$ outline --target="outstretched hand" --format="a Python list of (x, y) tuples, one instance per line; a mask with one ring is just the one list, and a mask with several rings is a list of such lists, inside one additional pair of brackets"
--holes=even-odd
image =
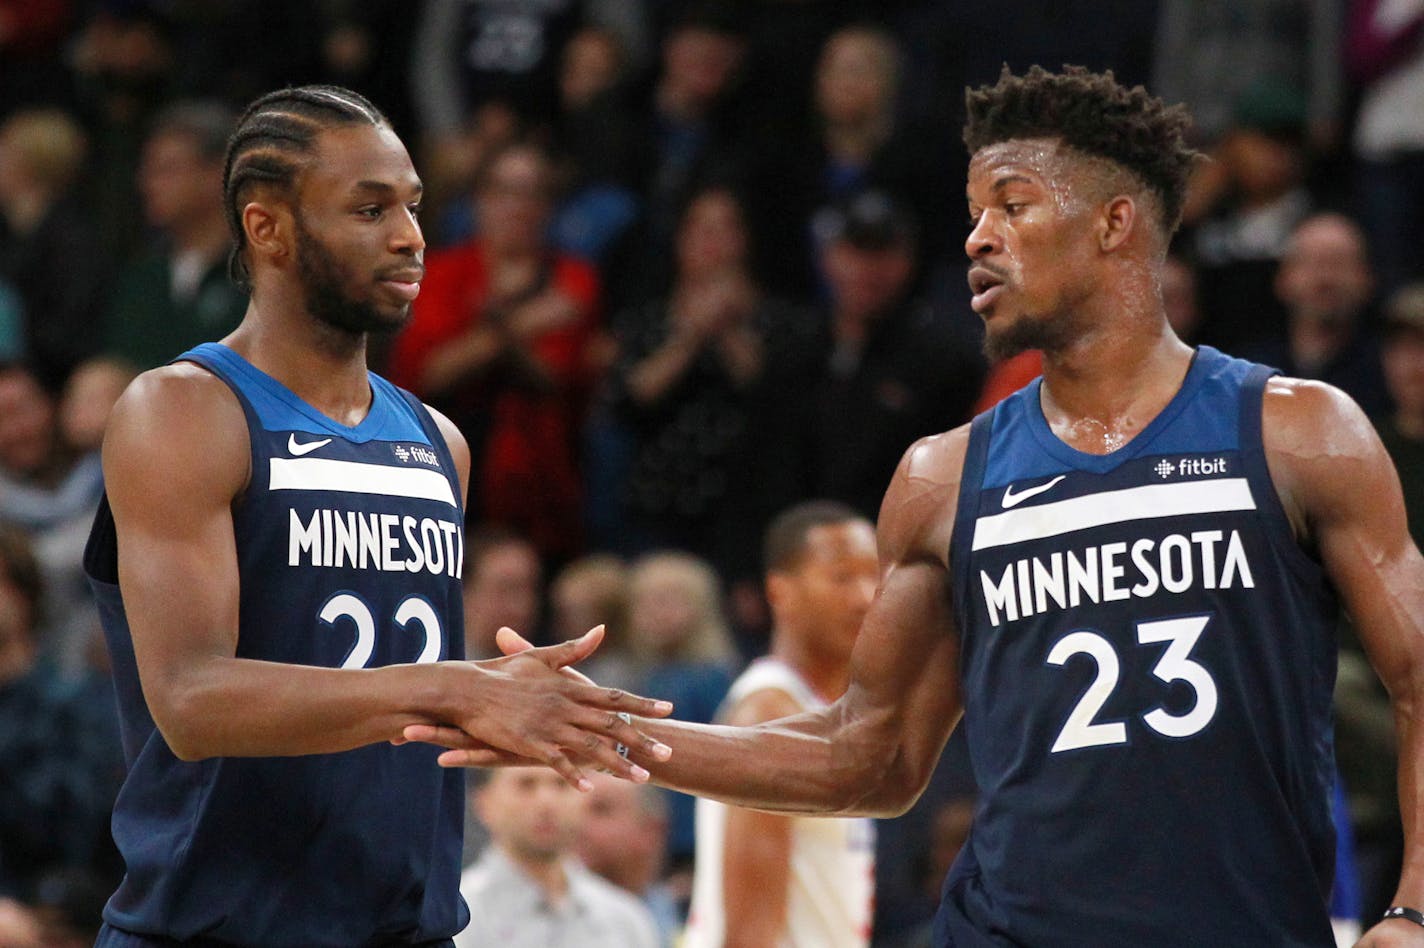
[(647, 781), (649, 772), (618, 755), (616, 744), (637, 746), (654, 759), (665, 760), (672, 751), (619, 716), (619, 712), (646, 717), (664, 717), (672, 712), (672, 704), (629, 694), (619, 689), (600, 688), (571, 666), (591, 655), (602, 641), (605, 627), (597, 626), (579, 638), (551, 646), (535, 647), (512, 629), (500, 628), (496, 640), (505, 657), (468, 663), (486, 676), (471, 696), (470, 711), (447, 723), (409, 725), (403, 730), (404, 741), (430, 743), (448, 749), (437, 758), (442, 767), (545, 765), (557, 770), (570, 784), (582, 790), (592, 789), (579, 764), (590, 765), (637, 782)]

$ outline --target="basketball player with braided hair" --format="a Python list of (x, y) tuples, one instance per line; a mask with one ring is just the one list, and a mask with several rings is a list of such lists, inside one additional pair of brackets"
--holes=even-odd
[[(1194, 155), (1183, 140), (1187, 114), (1106, 75), (1069, 67), (1059, 74), (1036, 68), (968, 94), (968, 285), (992, 352), (1043, 350), (1043, 376), (968, 425), (911, 445), (889, 487), (878, 520), (879, 587), (855, 642), (847, 693), (827, 708), (741, 729), (646, 721), (646, 730), (673, 748), (666, 762), (630, 749), (661, 784), (761, 810), (878, 816), (903, 812), (922, 791), (951, 728), (963, 726), (980, 795), (970, 836), (947, 878), (935, 926), (935, 946), (1333, 946), (1327, 901), (1333, 867), (1331, 693), (1335, 672), (1337, 603), (1344, 605), (1391, 696), (1399, 732), (1399, 794), (1407, 845), (1395, 906), (1365, 933), (1360, 948), (1424, 944), (1424, 560), (1408, 536), (1398, 476), (1363, 412), (1340, 391), (1181, 342), (1166, 323), (1159, 277)], [(488, 758), (488, 749), (461, 749), (461, 735), (421, 725), (406, 736), (446, 744), (449, 766)]]
[(264, 946), (447, 945), (469, 918), (458, 893), (464, 780), (437, 767), (432, 749), (403, 742), (402, 728), (413, 723), (449, 723), (514, 759), (546, 763), (576, 786), (588, 783), (568, 752), (634, 780), (647, 774), (614, 753), (616, 742), (656, 749), (618, 713), (666, 714), (666, 705), (592, 685), (563, 669), (594, 651), (602, 633), (514, 658), (464, 662), (460, 591), (468, 449), (451, 423), (366, 368), (367, 335), (401, 327), (422, 280), (424, 244), (417, 216), (422, 187), (403, 145), (371, 102), (343, 88), (310, 86), (277, 91), (254, 102), (234, 129), (226, 158), (224, 193), (234, 238), (232, 273), (251, 289), (251, 302), (241, 325), (220, 343), (199, 346), (131, 384), (113, 412), (103, 450), (107, 490), (85, 555), (113, 662), (128, 773), (112, 822), (127, 874), (107, 907), (99, 945), (209, 945)]

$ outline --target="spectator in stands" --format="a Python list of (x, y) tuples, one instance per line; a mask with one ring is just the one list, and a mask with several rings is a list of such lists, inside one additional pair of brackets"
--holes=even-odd
[[(710, 723), (727, 692), (737, 661), (722, 603), (722, 585), (715, 570), (703, 560), (683, 552), (668, 551), (647, 555), (634, 562), (630, 579), (629, 631), (631, 644), (642, 665), (642, 679), (637, 693), (674, 702), (680, 719)], [(669, 791), (669, 827), (668, 844), (670, 865), (678, 880), (674, 885), (680, 900), (688, 898), (694, 845), (694, 797)]]
[(877, 189), (890, 194), (916, 215), (924, 259), (938, 259), (948, 237), (951, 208), (963, 197), (950, 190), (943, 169), (949, 162), (950, 144), (940, 125), (909, 125), (897, 117), (900, 48), (892, 34), (876, 26), (857, 25), (837, 30), (823, 46), (814, 77), (814, 122), (809, 139), (795, 135), (771, 138), (753, 159), (753, 192), (761, 196), (754, 226), (768, 252), (763, 262), (771, 288), (792, 296), (824, 295), (826, 285), (825, 256), (827, 245), (836, 238), (836, 208), (864, 190)]
[(737, 138), (732, 113), (745, 44), (743, 23), (731, 3), (697, 2), (682, 6), (660, 45), (660, 67), (649, 85), (634, 92), (634, 113), (644, 119), (635, 132), (635, 154), (643, 159), (634, 167), (634, 182), (644, 211), (635, 235), (628, 241), (626, 258), (611, 262), (613, 295), (620, 308), (662, 294), (671, 278), (672, 249), (681, 212), (695, 189), (707, 181), (724, 180), (737, 164)]
[(246, 309), (248, 296), (227, 277), (227, 261), (231, 240), (223, 204), (222, 181), (226, 144), (236, 119), (230, 110), (215, 103), (193, 101), (170, 106), (158, 115), (144, 144), (138, 177), (145, 218), (158, 237), (148, 250), (121, 270), (107, 318), (107, 351), (143, 370), (168, 362), (199, 342), (219, 340), (238, 325)]
[(1345, 95), (1340, 71), (1342, 26), (1339, 3), (1328, 0), (1160, 0), (1154, 75), (1149, 88), (1168, 103), (1185, 103), (1192, 113), (1200, 142), (1208, 147), (1216, 143), (1231, 125), (1234, 107), (1242, 93), (1263, 81), (1302, 90), (1310, 139), (1324, 146), (1337, 139)]
[(1424, 2), (1391, 3), (1384, 0), (1351, 0), (1346, 65), (1362, 91), (1353, 136), (1356, 165), (1356, 188), (1383, 294), (1390, 293), (1408, 281), (1424, 280), (1424, 243), (1419, 240), (1420, 221), (1424, 219)]
[(949, 429), (967, 419), (984, 377), (980, 353), (966, 349), (943, 315), (911, 296), (917, 260), (917, 228), (899, 205), (881, 192), (864, 192), (839, 209), (830, 226), (831, 237), (822, 256), (832, 293), (826, 317), (821, 380), (807, 392), (812, 400), (803, 468), (811, 477), (810, 493), (848, 503), (873, 520), (888, 481), (905, 450), (919, 437)]
[(600, 283), (589, 264), (552, 250), (545, 240), (554, 188), (550, 159), (540, 147), (521, 143), (502, 148), (488, 159), (477, 190), (480, 236), (464, 244), (429, 256), (422, 291), (412, 307), (412, 321), (394, 343), (389, 376), (444, 411), (466, 433), (473, 459), (468, 520), (501, 524), (527, 535), (544, 555), (564, 559), (581, 548), (581, 491), (577, 457), (578, 434), (593, 381), (592, 353), (600, 320)]
[(657, 937), (651, 915), (636, 897), (589, 871), (573, 855), (574, 844), (586, 813), (587, 799), (552, 770), (541, 768), (510, 768), (490, 770), (472, 793), (472, 805), (489, 832), (491, 843), (479, 860), (462, 875), (460, 890), (470, 908), (471, 924), (455, 938), (455, 948), (547, 948), (558, 945), (577, 945), (581, 948), (656, 948)]
[(80, 454), (64, 442), (59, 426), (56, 399), (43, 389), (34, 373), (22, 365), (0, 366), (0, 523), (25, 529), (33, 541), (48, 591), (41, 633), (45, 658), (57, 664), (66, 676), (78, 676), (84, 673), (86, 647), (93, 636), (96, 613), (82, 573), (82, 557), (87, 535), (103, 487), (98, 453)]
[(638, 784), (605, 774), (591, 774), (592, 788), (587, 799), (587, 811), (574, 848), (585, 866), (608, 881), (639, 897), (654, 919), (662, 948), (673, 948), (683, 923), (682, 915), (668, 885), (661, 878), (666, 859), (667, 812), (662, 793), (651, 784)]
[(60, 110), (18, 111), (0, 126), (0, 277), (18, 293), (24, 318), (24, 350), (45, 387), (56, 392), (74, 366), (95, 350), (100, 339), (102, 297), (109, 267), (86, 210), (73, 193), (86, 155), (84, 135), (75, 120)]
[(540, 620), (542, 593), (542, 568), (538, 552), (529, 541), (514, 531), (499, 527), (485, 527), (472, 530), (467, 539), (464, 569), (464, 590), (466, 654), (469, 659), (496, 657), (501, 654), (495, 643), (495, 635), (500, 627), (509, 626), (529, 638), (537, 637)]
[(632, 690), (638, 685), (640, 667), (629, 646), (627, 625), (629, 569), (619, 557), (609, 554), (592, 554), (574, 560), (560, 570), (549, 585), (550, 625), (551, 639), (556, 642), (574, 640), (596, 625), (605, 625), (605, 638), (596, 653), (578, 665), (580, 670), (601, 685)]
[(621, 417), (635, 443), (626, 482), (626, 507), (639, 549), (678, 547), (710, 559), (728, 580), (756, 574), (756, 553), (764, 521), (799, 495), (793, 466), (779, 457), (793, 437), (770, 423), (779, 416), (770, 410), (781, 391), (810, 384), (816, 367), (809, 357), (817, 341), (811, 314), (764, 295), (755, 284), (749, 268), (750, 241), (742, 202), (730, 189), (716, 185), (697, 191), (681, 218), (676, 239), (674, 283), (666, 297), (627, 310), (614, 321), (620, 358), (612, 380)]
[(45, 872), (64, 866), (88, 866), (98, 858), (108, 840), (108, 818), (122, 775), (122, 758), (110, 701), (107, 726), (85, 706), (42, 660), (38, 630), (43, 596), (42, 572), (26, 535), (17, 528), (0, 524), (0, 721), (0, 813), (0, 895), (31, 901)]
[(1232, 120), (1208, 161), (1199, 162), (1190, 185), (1184, 212), (1185, 230), (1178, 243), (1189, 247), (1199, 275), (1200, 294), (1207, 320), (1200, 330), (1205, 342), (1233, 352), (1244, 346), (1257, 346), (1282, 334), (1286, 317), (1272, 292), (1272, 281), (1294, 228), (1311, 212), (1314, 200), (1305, 186), (1307, 159), (1305, 147), (1306, 111), (1303, 97), (1296, 90), (1276, 85), (1261, 85), (1248, 90), (1238, 102)]
[(1241, 353), (1297, 377), (1318, 379), (1339, 387), (1352, 396), (1369, 415), (1377, 415), (1389, 409), (1389, 396), (1380, 373), (1380, 355), (1369, 314), (1374, 282), (1363, 233), (1355, 222), (1340, 214), (1327, 213), (1310, 216), (1293, 230), (1274, 285), (1289, 317), (1285, 338)]

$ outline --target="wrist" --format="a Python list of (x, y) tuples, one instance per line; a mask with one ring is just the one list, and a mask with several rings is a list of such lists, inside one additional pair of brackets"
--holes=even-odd
[(1417, 926), (1424, 927), (1424, 912), (1408, 906), (1396, 905), (1385, 910), (1380, 920), (1398, 920), (1411, 922)]

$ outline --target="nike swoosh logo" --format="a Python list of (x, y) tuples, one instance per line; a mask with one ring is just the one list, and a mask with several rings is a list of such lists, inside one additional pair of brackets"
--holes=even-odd
[(313, 442), (303, 444), (297, 443), (294, 433), (289, 436), (288, 451), (294, 456), (300, 457), (330, 443), (332, 439), (328, 438)]
[(1055, 486), (1067, 476), (1060, 475), (1049, 482), (1030, 488), (1026, 489), (1017, 494), (1013, 494), (1013, 485), (1011, 484), (1006, 488), (1002, 501), (1003, 509), (1011, 508), (1024, 501), (1049, 490)]

